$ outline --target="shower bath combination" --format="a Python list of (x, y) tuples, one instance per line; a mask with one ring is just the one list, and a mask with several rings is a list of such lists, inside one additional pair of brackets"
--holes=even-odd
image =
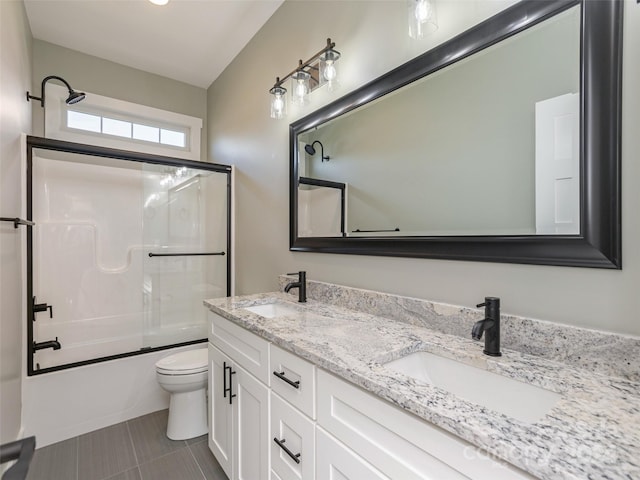
[(206, 312), (202, 304), (203, 299), (230, 295), (230, 166), (163, 157), (27, 136), (27, 219), (35, 224), (27, 228), (27, 298), (33, 299), (27, 304), (27, 375), (34, 375), (206, 341)]

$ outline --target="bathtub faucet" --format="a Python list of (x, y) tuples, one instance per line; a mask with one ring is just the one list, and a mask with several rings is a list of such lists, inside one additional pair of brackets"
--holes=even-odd
[(48, 348), (53, 348), (53, 350), (59, 350), (61, 349), (61, 345), (59, 341), (58, 342), (58, 337), (57, 337), (53, 340), (37, 343), (34, 340), (33, 345), (33, 350), (35, 351)]

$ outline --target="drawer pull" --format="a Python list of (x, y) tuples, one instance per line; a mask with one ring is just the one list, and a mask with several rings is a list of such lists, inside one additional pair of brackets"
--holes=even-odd
[(296, 454), (293, 454), (284, 444), (286, 439), (278, 440), (276, 436), (275, 438), (274, 436), (274, 440), (277, 445), (298, 464), (302, 461), (298, 458), (302, 455), (300, 453)]
[(297, 389), (301, 388), (300, 387), (300, 381), (295, 381), (295, 382), (287, 378), (284, 371), (280, 372), (274, 371), (273, 374), (293, 387)]

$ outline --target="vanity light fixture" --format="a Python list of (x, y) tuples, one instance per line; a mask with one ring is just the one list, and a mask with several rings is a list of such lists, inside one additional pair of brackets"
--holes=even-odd
[(336, 63), (342, 54), (334, 49), (335, 43), (328, 37), (326, 46), (304, 63), (301, 59), (295, 69), (282, 78), (277, 77), (274, 86), (268, 91), (271, 95), (271, 118), (280, 119), (286, 115), (286, 95), (287, 89), (282, 85), (291, 78), (291, 102), (298, 105), (304, 105), (308, 103), (308, 96), (313, 90), (327, 83), (329, 90), (333, 90), (337, 82), (337, 74)]
[(43, 109), (45, 105), (45, 84), (50, 80), (56, 79), (64, 83), (67, 88), (69, 92), (69, 95), (65, 102), (68, 106), (79, 102), (83, 100), (86, 96), (86, 94), (82, 92), (78, 92), (72, 89), (72, 88), (68, 82), (62, 78), (58, 76), (52, 75), (53, 76), (48, 76), (43, 79), (41, 85), (41, 97), (31, 96), (28, 90), (26, 93), (27, 101), (34, 100), (39, 100)]
[(155, 5), (162, 6), (168, 4), (169, 0), (149, 0), (149, 2)]
[(416, 39), (421, 39), (426, 34), (433, 33), (438, 27), (435, 0), (407, 0), (408, 26), (408, 32), (410, 37)]
[(318, 140), (317, 140), (310, 144), (306, 144), (304, 148), (307, 154), (311, 155), (312, 156), (316, 154), (316, 150), (315, 150), (314, 146), (316, 143), (320, 145), (321, 151), (321, 160), (322, 162), (331, 160), (330, 159), (330, 157), (324, 155), (324, 148), (322, 143)]

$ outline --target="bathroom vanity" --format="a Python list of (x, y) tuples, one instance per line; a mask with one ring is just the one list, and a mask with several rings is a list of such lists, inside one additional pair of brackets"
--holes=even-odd
[[(205, 301), (209, 311), (210, 447), (230, 479), (413, 479), (640, 478), (640, 389), (636, 364), (629, 360), (626, 371), (611, 372), (615, 362), (600, 362), (609, 366), (587, 368), (575, 362), (590, 362), (588, 353), (578, 361), (562, 362), (509, 348), (510, 326), (523, 320), (505, 315), (503, 357), (489, 357), (482, 354), (482, 344), (470, 340), (472, 318), (479, 319), (480, 311), (311, 282), (307, 304), (297, 303), (295, 296), (277, 292)], [(620, 347), (627, 351), (640, 348), (640, 341), (626, 337)], [(468, 328), (466, 337), (446, 329), (457, 328), (453, 316)], [(529, 325), (527, 333), (534, 338), (541, 325)], [(571, 343), (573, 334), (585, 333), (566, 331), (564, 337)]]

